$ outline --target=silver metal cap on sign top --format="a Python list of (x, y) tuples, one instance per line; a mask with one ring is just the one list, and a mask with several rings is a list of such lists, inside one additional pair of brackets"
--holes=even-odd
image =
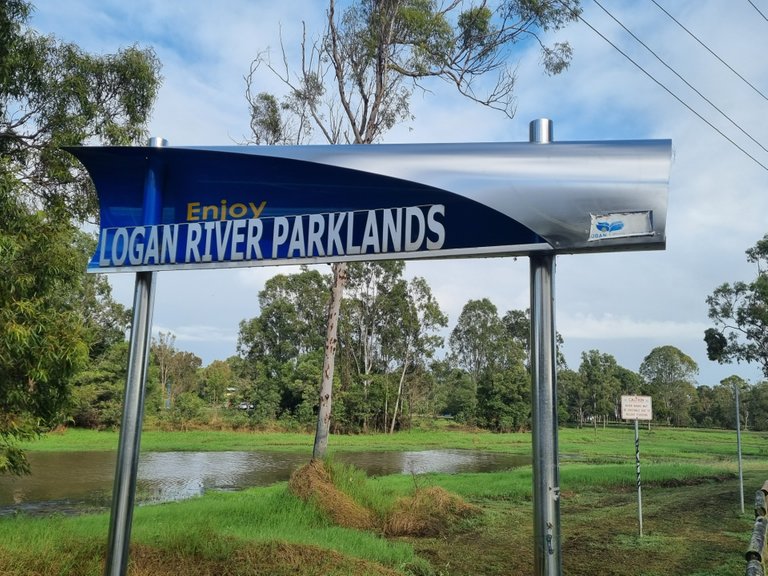
[(169, 143), (167, 139), (160, 137), (149, 137), (147, 147), (161, 147), (168, 146)]
[(553, 140), (553, 123), (550, 119), (544, 118), (531, 121), (529, 125), (529, 141), (532, 143), (551, 143)]

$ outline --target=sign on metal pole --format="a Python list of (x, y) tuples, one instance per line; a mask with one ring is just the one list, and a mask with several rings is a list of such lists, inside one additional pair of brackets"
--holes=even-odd
[[(362, 260), (466, 257), (663, 249), (665, 245), (667, 190), (671, 143), (664, 141), (581, 142), (540, 144), (522, 143), (185, 148), (169, 147), (87, 147), (71, 149), (91, 173), (100, 201), (100, 230), (98, 246), (87, 268), (93, 272), (128, 272), (196, 268), (213, 268)], [(142, 183), (150, 161), (163, 165), (162, 193), (159, 222), (153, 226), (144, 224)]]
[(629, 420), (634, 420), (635, 442), (636, 478), (638, 502), (639, 537), (643, 537), (642, 493), (641, 486), (640, 451), (639, 431), (638, 420), (652, 420), (652, 398), (649, 396), (623, 395), (621, 398), (621, 409), (622, 419)]
[(621, 411), (622, 419), (627, 420), (652, 420), (652, 397), (648, 396), (628, 395), (621, 395)]
[[(96, 186), (100, 205), (100, 228), (97, 248), (87, 268), (91, 272), (132, 272), (377, 260), (505, 256), (531, 256), (532, 333), (538, 343), (532, 365), (542, 380), (533, 400), (536, 462), (534, 473), (536, 523), (536, 575), (561, 573), (554, 329), (554, 257), (558, 254), (664, 249), (666, 241), (666, 220), (671, 141), (554, 142), (531, 138), (533, 142), (513, 143), (251, 147), (85, 147), (68, 149), (86, 166)], [(130, 535), (130, 514), (122, 517), (121, 534)], [(132, 492), (135, 479), (124, 483)]]

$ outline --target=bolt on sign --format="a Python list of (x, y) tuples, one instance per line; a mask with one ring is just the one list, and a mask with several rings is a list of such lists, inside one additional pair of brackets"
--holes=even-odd
[[(519, 255), (664, 249), (671, 141), (665, 140), (534, 144), (516, 143), (187, 148), (183, 147), (86, 147), (69, 149), (86, 166), (95, 184), (101, 206), (99, 243), (87, 269), (92, 272), (124, 272), (330, 262), (336, 261)], [(154, 217), (148, 219), (143, 187), (150, 165), (156, 169), (158, 197)]]

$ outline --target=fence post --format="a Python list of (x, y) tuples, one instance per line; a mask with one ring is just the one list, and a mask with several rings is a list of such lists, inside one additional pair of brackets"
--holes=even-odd
[(768, 490), (768, 481), (766, 481), (761, 489), (756, 492), (754, 509), (756, 518), (749, 546), (746, 552), (745, 557), (747, 561), (745, 576), (765, 576), (764, 561), (765, 557), (766, 537), (768, 530), (768, 517), (766, 517)]

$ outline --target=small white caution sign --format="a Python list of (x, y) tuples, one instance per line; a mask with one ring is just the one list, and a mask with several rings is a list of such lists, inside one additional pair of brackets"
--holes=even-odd
[(621, 415), (623, 420), (652, 420), (652, 398), (649, 396), (627, 395), (621, 395)]

